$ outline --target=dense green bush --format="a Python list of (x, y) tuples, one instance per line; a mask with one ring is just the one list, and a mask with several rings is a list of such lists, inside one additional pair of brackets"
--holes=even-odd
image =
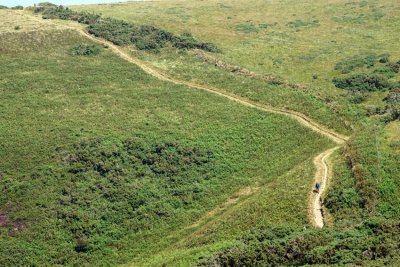
[(389, 63), (388, 65), (395, 73), (399, 73), (400, 71), (400, 60), (394, 63)]
[(374, 144), (378, 129), (372, 127), (367, 131), (368, 135), (364, 133), (356, 138), (350, 140), (345, 148), (345, 155), (353, 176), (355, 183), (355, 187), (360, 197), (360, 206), (370, 211), (375, 209), (378, 197), (378, 191), (376, 182), (374, 178), (377, 172), (376, 167), (380, 159), (379, 158), (378, 152), (374, 146), (365, 146), (366, 143), (370, 144)]
[[(105, 138), (85, 139), (68, 148), (57, 148), (56, 157), (60, 159), (60, 166), (48, 171), (40, 170), (36, 172), (34, 178), (37, 182), (51, 179), (58, 179), (58, 187), (54, 193), (57, 201), (51, 203), (52, 207), (51, 215), (56, 220), (58, 228), (63, 230), (72, 250), (77, 253), (84, 254), (108, 247), (111, 242), (116, 243), (126, 235), (126, 231), (132, 233), (152, 228), (162, 220), (167, 220), (182, 209), (187, 208), (204, 192), (200, 183), (206, 183), (209, 175), (213, 171), (212, 164), (214, 157), (211, 151), (175, 141), (156, 141), (140, 136), (125, 139)], [(70, 251), (69, 256), (75, 255)]]
[(388, 89), (390, 88), (390, 84), (387, 77), (376, 73), (371, 74), (356, 74), (341, 78), (342, 77), (335, 77), (332, 81), (337, 88), (352, 90), (357, 90), (367, 92), (382, 90)]
[(396, 73), (390, 66), (384, 66), (382, 67), (377, 68), (372, 72), (374, 73), (386, 76), (389, 79), (395, 77)]
[(101, 50), (97, 45), (92, 45), (80, 44), (78, 45), (73, 47), (70, 51), (71, 55), (76, 56), (91, 56), (99, 54)]
[(369, 261), (381, 259), (385, 262), (390, 262), (391, 259), (397, 257), (400, 251), (398, 244), (400, 241), (400, 226), (399, 222), (393, 221), (389, 222), (383, 221), (368, 221), (357, 227), (352, 229), (323, 228), (323, 230), (313, 229), (306, 230), (281, 227), (258, 229), (244, 235), (238, 239), (238, 244), (219, 253), (213, 257), (202, 261), (198, 266), (227, 266), (231, 267), (248, 266), (292, 266), (315, 265), (338, 265), (355, 264), (361, 266)]
[(157, 50), (166, 46), (169, 44), (180, 49), (192, 49), (196, 48), (211, 52), (219, 52), (218, 48), (213, 44), (200, 42), (193, 37), (190, 33), (178, 36), (166, 31), (150, 25), (138, 25), (115, 19), (109, 18), (101, 18), (101, 16), (97, 14), (85, 12), (77, 12), (61, 6), (57, 6), (49, 3), (43, 3), (33, 8), (34, 12), (43, 14), (43, 18), (48, 19), (53, 19), (72, 20), (83, 24), (87, 24), (89, 33), (107, 40), (117, 45), (127, 45), (134, 44), (139, 50)]
[(9, 8), (9, 7), (2, 5), (0, 5), (0, 9), (8, 9), (19, 10), (23, 10), (24, 8), (23, 6), (19, 5)]
[(388, 121), (390, 121), (400, 119), (400, 89), (397, 89), (393, 90), (383, 99), (386, 103), (386, 112), (388, 115), (389, 116), (385, 119)]
[(23, 6), (19, 5), (17, 6), (15, 6), (10, 9), (17, 10), (22, 10), (25, 8)]
[(95, 35), (96, 37), (100, 37), (112, 42), (117, 45), (127, 45), (131, 43), (131, 37), (135, 27), (129, 23), (125, 22), (121, 20), (110, 19), (96, 21), (95, 23), (89, 25), (89, 33)]

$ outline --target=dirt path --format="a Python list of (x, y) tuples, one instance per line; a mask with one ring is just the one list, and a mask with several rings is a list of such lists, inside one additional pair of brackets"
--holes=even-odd
[(328, 181), (329, 167), (327, 161), (328, 157), (336, 150), (341, 146), (338, 146), (327, 150), (323, 152), (314, 158), (314, 164), (316, 167), (316, 172), (314, 177), (315, 181), (320, 183), (321, 185), (320, 189), (318, 193), (314, 193), (310, 196), (310, 200), (309, 215), (314, 226), (320, 228), (324, 226), (323, 212), (322, 207), (321, 198), (327, 186)]
[[(145, 72), (161, 80), (174, 83), (174, 84), (183, 85), (193, 88), (206, 91), (215, 94), (246, 106), (267, 112), (271, 112), (288, 116), (296, 120), (303, 125), (329, 138), (336, 143), (340, 145), (345, 143), (349, 138), (325, 127), (303, 114), (299, 112), (274, 107), (256, 102), (224, 91), (210, 86), (205, 86), (171, 77), (145, 62), (131, 56), (125, 52), (119, 47), (103, 39), (97, 38), (83, 30), (78, 26), (71, 26), (65, 25), (66, 28), (77, 31), (83, 36), (97, 43), (108, 47), (121, 58), (140, 67)], [(321, 196), (325, 189), (328, 178), (328, 166), (325, 160), (340, 146), (326, 150), (313, 159), (316, 168), (315, 181), (320, 182), (321, 186), (320, 192), (318, 194), (310, 193), (310, 201), (311, 205), (309, 209), (309, 215), (311, 223), (317, 227), (323, 227), (324, 224), (321, 203)], [(35, 16), (36, 20), (41, 18)]]
[[(175, 84), (184, 85), (193, 88), (206, 91), (229, 99), (243, 105), (267, 112), (271, 112), (288, 116), (296, 120), (303, 125), (329, 138), (337, 144), (344, 144), (348, 137), (342, 135), (332, 130), (328, 129), (301, 113), (289, 110), (277, 108), (249, 100), (233, 94), (228, 93), (213, 87), (200, 85), (186, 81), (173, 78), (155, 69), (155, 68), (140, 60), (132, 57), (126, 53), (119, 47), (107, 41), (95, 37), (81, 29), (75, 29), (83, 36), (97, 43), (107, 46), (120, 57), (138, 66), (147, 73), (161, 80), (171, 82)], [(319, 193), (310, 193), (310, 202), (312, 205), (309, 209), (309, 215), (311, 223), (317, 227), (323, 227), (324, 225), (321, 201), (321, 197), (325, 189), (328, 178), (328, 166), (325, 160), (339, 147), (335, 147), (324, 152), (314, 158), (314, 163), (316, 168), (315, 181), (320, 182), (321, 188)]]

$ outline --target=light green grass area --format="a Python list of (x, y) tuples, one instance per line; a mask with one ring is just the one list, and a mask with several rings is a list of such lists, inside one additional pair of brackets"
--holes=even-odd
[[(7, 216), (10, 226), (1, 228), (1, 265), (42, 265), (47, 264), (88, 265), (127, 263), (134, 259), (144, 265), (143, 260), (155, 255), (155, 261), (167, 249), (186, 254), (188, 263), (208, 249), (212, 251), (232, 241), (235, 236), (255, 225), (283, 223), (301, 227), (307, 223), (307, 193), (312, 180), (312, 157), (332, 145), (329, 141), (287, 117), (261, 112), (208, 93), (160, 81), (146, 74), (136, 66), (121, 59), (103, 46), (98, 56), (72, 56), (70, 50), (78, 44), (92, 44), (72, 31), (35, 32), (2, 33), (0, 40), (1, 77), (0, 84), (1, 101), (0, 154), (1, 184), (0, 211)], [(222, 219), (207, 219), (196, 227), (196, 237), (191, 236), (192, 229), (184, 229), (203, 217), (207, 212), (220, 205), (241, 189), (248, 186), (261, 188), (253, 194), (245, 196), (216, 215)], [(195, 254), (174, 247), (176, 242), (191, 243)], [(173, 169), (182, 162), (190, 162), (195, 161), (183, 169)], [(136, 161), (143, 156), (143, 163), (129, 163)], [(172, 146), (167, 150), (157, 150), (161, 147)], [(16, 224), (22, 231), (12, 230)], [(291, 192), (282, 197), (289, 187)], [(178, 160), (172, 166), (169, 160)], [(126, 145), (133, 142), (135, 148)]]

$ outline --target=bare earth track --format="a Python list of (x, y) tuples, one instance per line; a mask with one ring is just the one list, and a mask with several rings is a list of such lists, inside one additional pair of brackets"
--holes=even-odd
[[(70, 26), (64, 25), (65, 27), (76, 31), (83, 36), (97, 43), (108, 47), (116, 54), (123, 59), (138, 66), (147, 73), (161, 80), (181, 85), (200, 90), (203, 90), (215, 94), (246, 106), (267, 112), (271, 112), (288, 116), (296, 120), (301, 124), (330, 139), (339, 145), (344, 144), (349, 137), (340, 134), (321, 125), (305, 115), (299, 112), (278, 108), (255, 102), (239, 96), (224, 91), (213, 87), (201, 85), (187, 81), (177, 79), (169, 76), (156, 69), (156, 68), (140, 60), (129, 55), (119, 47), (103, 39), (97, 38), (83, 30), (78, 25)], [(314, 164), (316, 168), (315, 179), (316, 182), (320, 182), (321, 186), (319, 193), (310, 193), (310, 198), (309, 215), (312, 225), (320, 228), (324, 226), (321, 198), (324, 192), (328, 179), (328, 166), (326, 160), (339, 146), (331, 148), (323, 152), (314, 158)], [(34, 18), (40, 20), (35, 15)]]

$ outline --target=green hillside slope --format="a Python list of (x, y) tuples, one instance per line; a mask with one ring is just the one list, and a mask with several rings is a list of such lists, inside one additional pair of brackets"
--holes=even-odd
[[(77, 45), (93, 45), (72, 30), (19, 31), (1, 32), (1, 115), (1, 219), (1, 265), (106, 265), (129, 262), (136, 257), (144, 259), (166, 248), (192, 231), (188, 228), (216, 206), (224, 202), (243, 188), (267, 187), (250, 195), (260, 202), (265, 197), (259, 193), (272, 188), (277, 198), (284, 188), (271, 186), (285, 182), (293, 188), (291, 197), (274, 207), (272, 198), (260, 205), (268, 206), (268, 212), (261, 206), (252, 219), (254, 224), (276, 224), (297, 213), (296, 218), (286, 223), (292, 225), (307, 225), (307, 188), (312, 182), (312, 157), (331, 145), (329, 141), (285, 116), (264, 113), (206, 93), (160, 81), (146, 74), (134, 65), (119, 58), (105, 47), (98, 46), (99, 53), (87, 56), (76, 55)], [(252, 226), (243, 221), (229, 231), (232, 237)], [(300, 169), (295, 176), (285, 176), (295, 166)], [(24, 28), (22, 19), (18, 24)]]

